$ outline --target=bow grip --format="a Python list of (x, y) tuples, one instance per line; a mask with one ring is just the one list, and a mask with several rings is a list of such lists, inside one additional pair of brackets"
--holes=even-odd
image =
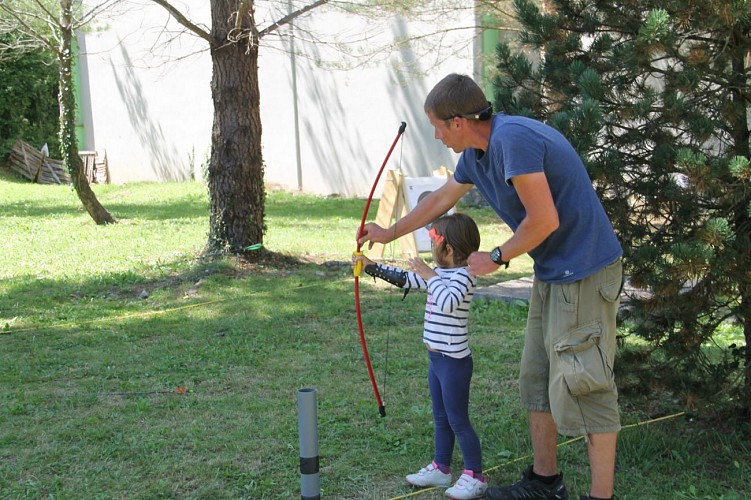
[[(363, 268), (363, 264), (362, 260), (357, 259), (353, 267), (353, 273), (354, 277), (359, 277), (361, 274)], [(355, 251), (353, 254), (354, 257), (358, 257), (363, 255), (363, 251)]]

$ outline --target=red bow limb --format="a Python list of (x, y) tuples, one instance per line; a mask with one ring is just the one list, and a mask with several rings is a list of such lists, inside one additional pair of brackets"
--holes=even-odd
[[(355, 306), (359, 335), (368, 373), (381, 417), (386, 417), (385, 406), (382, 400), (374, 374), (367, 347), (362, 320), (359, 284), (359, 278), (363, 264), (359, 261), (354, 268), (354, 284)], [(398, 131), (397, 135), (392, 144), (374, 181), (368, 198), (366, 202), (357, 236), (358, 243), (355, 255), (362, 255), (361, 249), (362, 245), (358, 242), (363, 233), (367, 217), (377, 184), (384, 170), (393, 150), (406, 129), (406, 123), (402, 122)]]

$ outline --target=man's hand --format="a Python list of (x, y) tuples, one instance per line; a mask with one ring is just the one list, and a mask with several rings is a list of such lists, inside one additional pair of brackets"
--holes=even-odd
[(358, 245), (361, 246), (368, 242), (368, 249), (371, 249), (374, 243), (379, 243), (386, 244), (392, 241), (394, 236), (393, 230), (385, 229), (374, 223), (366, 223), (363, 228), (363, 233), (357, 241)]
[(478, 276), (489, 274), (499, 269), (500, 266), (493, 262), (490, 258), (490, 252), (473, 252), (469, 257), (467, 262), (468, 264), (469, 270), (473, 275)]

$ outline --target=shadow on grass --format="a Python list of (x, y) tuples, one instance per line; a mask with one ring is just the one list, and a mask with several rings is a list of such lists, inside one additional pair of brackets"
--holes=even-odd
[[(392, 334), (391, 378), (386, 395), (388, 417), (380, 420), (373, 402), (354, 323), (350, 268), (305, 264), (280, 254), (268, 254), (256, 261), (203, 262), (156, 281), (125, 272), (73, 285), (63, 280), (15, 280), (0, 297), (0, 311), (28, 318), (30, 328), (0, 335), (0, 421), (9, 496), (37, 496), (88, 497), (106, 491), (110, 496), (149, 497), (182, 495), (209, 498), (293, 498), (299, 485), (295, 392), (302, 387), (315, 387), (318, 393), (323, 486), (329, 498), (358, 498), (363, 488), (388, 493), (374, 498), (386, 498), (408, 492), (402, 475), (432, 451), (430, 406), (425, 385), (425, 351), (419, 342), (425, 297), (393, 294), (363, 286), (364, 319), (371, 355), (380, 383), (386, 334)], [(682, 421), (672, 433), (649, 430), (623, 432), (617, 488), (624, 498), (639, 498), (638, 493), (664, 494), (663, 481), (677, 470), (683, 475), (668, 490), (683, 491), (690, 480), (710, 498), (726, 490), (742, 490), (748, 468), (749, 446), (713, 434), (701, 442), (712, 446), (712, 456), (704, 458), (692, 439), (673, 440), (687, 431)], [(472, 403), (490, 467), (529, 453), (526, 426), (514, 383), (525, 315), (509, 306), (486, 303), (472, 316), (488, 331), (474, 338), (478, 363)], [(585, 449), (572, 446), (561, 451), (571, 491), (584, 492), (587, 486)], [(494, 482), (513, 480), (520, 467), (513, 466), (494, 473)], [(507, 360), (490, 362), (492, 352), (516, 353)], [(511, 327), (518, 335), (498, 331)]]
[[(328, 451), (336, 457), (354, 445), (361, 449), (375, 445), (373, 430), (361, 426), (362, 413), (375, 414), (356, 336), (353, 332), (352, 303), (342, 297), (351, 287), (349, 269), (301, 264), (283, 255), (270, 254), (254, 262), (202, 263), (160, 281), (121, 273), (75, 285), (62, 280), (16, 280), (0, 296), (0, 311), (23, 317), (24, 324), (0, 336), (0, 397), (2, 401), (0, 441), (10, 454), (2, 457), (14, 463), (6, 471), (5, 493), (54, 491), (62, 497), (86, 497), (102, 491), (114, 496), (154, 497), (163, 478), (169, 478), (169, 490), (209, 498), (292, 498), (299, 478), (294, 464), (298, 457), (288, 444), (296, 441), (294, 395), (299, 387), (315, 387), (321, 392), (321, 418), (336, 424), (330, 432), (346, 434), (341, 451)], [(47, 471), (51, 462), (73, 472), (61, 483)], [(350, 482), (330, 471), (333, 490)], [(110, 465), (102, 474), (95, 472), (104, 453)], [(389, 446), (389, 436), (378, 436), (379, 447)], [(23, 486), (24, 476), (34, 475), (36, 484)], [(368, 314), (384, 313), (374, 300)], [(322, 427), (322, 439), (340, 446)], [(45, 446), (34, 444), (38, 435), (45, 435)], [(221, 479), (213, 473), (221, 467)]]
[[(188, 219), (206, 219), (208, 225), (208, 214), (205, 202), (196, 198), (195, 203), (190, 200), (171, 201), (168, 205), (156, 203), (152, 205), (137, 203), (101, 202), (103, 206), (118, 219), (124, 220), (133, 219), (163, 220)], [(22, 202), (0, 202), (0, 211), (11, 214), (16, 217), (41, 218), (64, 214), (79, 214), (85, 211), (75, 193), (71, 190), (71, 203), (64, 205), (60, 204), (52, 205), (32, 205)]]
[(189, 219), (205, 219), (208, 226), (208, 210), (204, 201), (196, 200), (195, 203), (188, 201), (181, 201), (177, 202), (173, 201), (168, 205), (155, 205), (116, 203), (107, 203), (106, 208), (117, 217), (120, 219), (137, 219), (160, 220)]
[[(136, 300), (148, 305), (144, 300), (159, 291), (164, 294), (164, 301), (187, 299), (197, 295), (194, 285), (212, 278), (218, 279), (224, 283), (230, 280), (263, 279), (269, 276), (284, 277), (293, 274), (298, 270), (311, 270), (314, 266), (287, 255), (263, 250), (252, 254), (253, 259), (234, 257), (222, 260), (202, 258), (187, 266), (174, 266), (167, 262), (163, 263), (166, 269), (180, 269), (176, 271), (169, 271), (157, 278), (147, 276), (131, 271), (95, 275), (82, 282), (63, 279), (50, 279), (29, 275), (6, 280), (0, 300), (0, 310), (10, 315), (32, 319), (46, 318), (55, 313), (55, 308), (64, 308), (66, 318), (74, 316), (78, 320), (84, 320), (87, 313), (95, 309), (98, 301), (109, 310), (124, 306), (134, 306), (131, 301)], [(78, 305), (83, 315), (76, 315)], [(45, 329), (45, 325), (38, 325), (38, 329)]]

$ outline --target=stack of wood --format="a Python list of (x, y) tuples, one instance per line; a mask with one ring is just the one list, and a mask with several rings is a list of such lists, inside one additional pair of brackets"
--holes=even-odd
[[(32, 146), (18, 138), (12, 149), (7, 163), (10, 168), (24, 177), (33, 182), (41, 184), (71, 184), (71, 178), (69, 174), (63, 167), (63, 161), (50, 158), (42, 151), (37, 150)], [(110, 177), (106, 155), (100, 160), (95, 151), (81, 151), (80, 155), (84, 164), (84, 172), (89, 183), (110, 183)]]
[(79, 152), (84, 164), (84, 171), (86, 178), (89, 183), (110, 184), (110, 176), (108, 166), (106, 151), (102, 159), (100, 159), (96, 151), (81, 151)]
[(7, 163), (10, 168), (24, 177), (36, 183), (45, 184), (68, 184), (72, 181), (69, 174), (63, 167), (62, 161), (49, 158), (44, 152), (37, 150), (32, 146), (18, 138), (11, 151)]

